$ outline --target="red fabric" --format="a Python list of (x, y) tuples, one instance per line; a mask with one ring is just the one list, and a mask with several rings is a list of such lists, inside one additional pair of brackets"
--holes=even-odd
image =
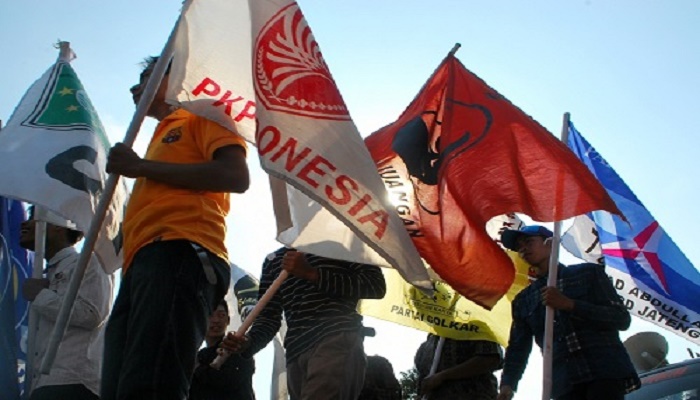
[(491, 217), (512, 212), (523, 213), (538, 221), (554, 221), (568, 218), (594, 210), (606, 210), (620, 214), (614, 203), (597, 180), (566, 146), (544, 128), (469, 71), (454, 56), (448, 56), (397, 121), (372, 134), (365, 141), (393, 200), (421, 255), (439, 275), (457, 291), (474, 302), (490, 309), (512, 284), (514, 277), (512, 261), (486, 233), (485, 226)]

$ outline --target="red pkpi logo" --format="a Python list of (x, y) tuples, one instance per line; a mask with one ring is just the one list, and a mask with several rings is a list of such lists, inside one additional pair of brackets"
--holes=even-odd
[(256, 94), (267, 109), (316, 118), (338, 120), (350, 120), (350, 116), (310, 29), (301, 11), (295, 2), (281, 10), (270, 19), (261, 30), (257, 39), (254, 56), (254, 75)]

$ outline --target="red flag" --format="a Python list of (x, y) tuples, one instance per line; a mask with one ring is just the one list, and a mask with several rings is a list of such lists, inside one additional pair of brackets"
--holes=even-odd
[(372, 134), (365, 141), (402, 219), (421, 255), (442, 278), (461, 294), (480, 305), (490, 309), (512, 284), (514, 277), (514, 268), (510, 259), (486, 233), (485, 226), (491, 217), (512, 212), (523, 213), (539, 221), (561, 220), (594, 210), (608, 210), (620, 214), (613, 202), (597, 180), (566, 146), (535, 121), (469, 71), (453, 56), (449, 54), (397, 121)]

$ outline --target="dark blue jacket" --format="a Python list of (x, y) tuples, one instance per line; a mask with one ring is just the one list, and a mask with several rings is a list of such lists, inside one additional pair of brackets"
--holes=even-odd
[[(600, 379), (622, 379), (627, 381), (627, 390), (631, 391), (639, 387), (639, 380), (625, 348), (619, 338), (619, 332), (629, 327), (631, 318), (601, 265), (587, 263), (566, 267), (559, 265), (557, 287), (566, 296), (576, 302), (573, 311), (556, 311), (554, 320), (552, 396), (556, 398), (568, 392), (572, 385)], [(510, 385), (515, 391), (526, 366), (532, 347), (532, 338), (542, 349), (546, 309), (542, 304), (540, 291), (546, 284), (547, 276), (538, 279), (519, 293), (512, 303), (513, 321), (504, 366), (501, 385)]]

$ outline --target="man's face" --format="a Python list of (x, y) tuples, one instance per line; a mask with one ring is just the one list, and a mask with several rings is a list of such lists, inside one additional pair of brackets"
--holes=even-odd
[[(32, 213), (27, 221), (23, 221), (20, 225), (20, 234), (19, 243), (21, 247), (31, 251), (35, 251), (36, 220), (33, 217)], [(55, 243), (62, 238), (62, 235), (65, 235), (66, 228), (54, 225), (50, 223), (46, 223), (45, 241), (45, 246), (51, 243)]]
[(551, 241), (545, 241), (545, 238), (541, 236), (531, 236), (521, 235), (517, 240), (517, 245), (518, 253), (527, 263), (531, 265), (531, 273), (538, 277), (546, 275), (548, 268), (549, 261), (551, 250)]
[[(134, 103), (137, 106), (149, 80), (155, 66), (155, 62), (141, 72), (138, 84), (134, 85), (130, 89)], [(165, 95), (167, 91), (167, 85), (168, 77), (167, 73), (164, 77), (160, 86), (157, 90), (151, 107), (155, 104), (161, 103), (165, 101)]]
[(32, 219), (26, 220), (28, 221), (23, 221), (20, 225), (20, 235), (19, 242), (20, 246), (24, 248), (29, 250), (34, 251), (35, 243), (35, 229), (36, 221)]
[(219, 306), (211, 315), (209, 319), (208, 329), (207, 336), (214, 337), (224, 336), (226, 332), (226, 328), (228, 327), (230, 320), (229, 316), (223, 306)]

